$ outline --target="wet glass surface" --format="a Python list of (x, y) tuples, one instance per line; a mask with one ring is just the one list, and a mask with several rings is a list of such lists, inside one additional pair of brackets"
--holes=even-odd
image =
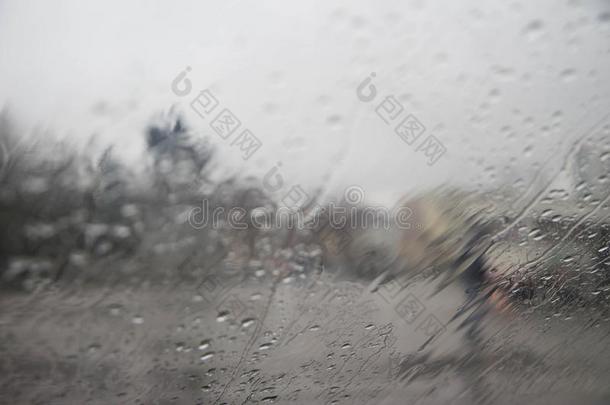
[(264, 4), (182, 2), (146, 7), (123, 3), (83, 6), (78, 2), (36, 6), (10, 1), (0, 4), (0, 80), (2, 109), (0, 118), (0, 403), (13, 404), (404, 404), (610, 404), (610, 187), (610, 8), (604, 1), (459, 3), (421, 2)]

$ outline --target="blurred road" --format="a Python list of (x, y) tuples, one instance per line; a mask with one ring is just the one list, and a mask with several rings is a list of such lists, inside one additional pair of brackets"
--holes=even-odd
[(331, 403), (428, 404), (512, 403), (555, 404), (608, 404), (610, 368), (607, 331), (596, 327), (587, 319), (576, 316), (569, 320), (507, 315), (484, 320), (481, 342), (467, 341), (455, 321), (429, 343), (425, 320), (433, 316), (445, 325), (462, 299), (459, 290), (450, 288), (431, 298), (432, 285), (416, 284), (402, 291), (385, 288), (372, 293), (357, 283), (329, 281), (325, 274), (275, 281), (269, 275), (232, 284), (230, 279), (216, 279), (216, 287), (181, 282), (95, 287), (78, 286), (57, 288), (33, 294), (5, 294), (1, 295), (0, 336), (0, 402), (9, 404), (124, 403), (158, 404), (263, 403), (327, 404)]

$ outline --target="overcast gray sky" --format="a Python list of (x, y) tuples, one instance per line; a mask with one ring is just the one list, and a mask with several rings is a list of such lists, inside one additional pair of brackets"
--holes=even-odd
[[(177, 104), (199, 135), (209, 137), (221, 147), (220, 159), (229, 170), (261, 176), (279, 160), (287, 183), (304, 185), (308, 189), (325, 180), (330, 188), (356, 183), (365, 188), (371, 200), (390, 201), (409, 189), (430, 187), (442, 182), (492, 185), (504, 179), (531, 175), (538, 164), (564, 153), (575, 138), (610, 111), (610, 4), (603, 1), (480, 2), (476, 1), (321, 1), (212, 2), (190, 1), (144, 2), (108, 1), (100, 2), (58, 1), (0, 1), (0, 104), (9, 106), (25, 127), (41, 126), (81, 140), (96, 132), (102, 139), (118, 143), (127, 159), (137, 158), (142, 150), (141, 130), (153, 114)], [(198, 91), (209, 87), (222, 106), (230, 109), (264, 144), (249, 161), (243, 161), (238, 151), (211, 131), (208, 122), (190, 111), (189, 103)], [(447, 149), (435, 165), (429, 167), (424, 154), (401, 140), (375, 112), (376, 105), (392, 94), (409, 114), (413, 114)], [(181, 98), (170, 91), (171, 81), (189, 65), (193, 93)], [(372, 71), (378, 96), (367, 104), (356, 97), (356, 88)]]

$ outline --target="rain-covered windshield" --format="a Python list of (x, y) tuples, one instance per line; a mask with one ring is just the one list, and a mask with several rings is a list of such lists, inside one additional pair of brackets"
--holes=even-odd
[(0, 404), (575, 404), (610, 404), (610, 4), (603, 1), (478, 2), (474, 1), (226, 2), (0, 2), (0, 353)]

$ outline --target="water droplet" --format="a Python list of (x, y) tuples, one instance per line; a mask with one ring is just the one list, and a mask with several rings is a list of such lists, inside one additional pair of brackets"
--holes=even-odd
[(491, 90), (489, 94), (490, 100), (495, 103), (499, 101), (501, 92), (500, 91), (499, 89), (495, 88)]
[(256, 322), (254, 318), (248, 318), (243, 320), (241, 325), (242, 325), (243, 328), (247, 328)]
[(201, 361), (206, 361), (214, 357), (215, 353), (213, 352), (206, 352), (208, 353), (204, 353), (200, 358)]
[(570, 82), (576, 79), (576, 74), (575, 70), (571, 69), (564, 69), (560, 74), (560, 78), (565, 82)]
[(264, 343), (259, 346), (259, 350), (267, 350), (273, 345), (270, 343)]
[(122, 307), (120, 304), (110, 304), (108, 308), (109, 308), (109, 311), (112, 316), (116, 316), (120, 315)]
[(610, 12), (606, 11), (607, 12), (603, 12), (598, 15), (598, 19), (601, 23), (608, 24), (610, 23)]
[(337, 114), (334, 114), (327, 117), (326, 122), (331, 125), (335, 125), (340, 123), (342, 119), (342, 117), (341, 116)]
[(201, 341), (198, 347), (199, 350), (205, 350), (210, 347), (211, 341), (212, 340), (207, 339)]
[(526, 26), (523, 31), (529, 40), (534, 40), (538, 39), (541, 35), (543, 30), (544, 25), (542, 21), (540, 20), (534, 20), (529, 23)]
[(217, 316), (217, 322), (225, 322), (228, 318), (230, 313), (228, 312), (230, 311), (220, 311)]
[(540, 229), (537, 228), (528, 233), (528, 237), (532, 238), (534, 240), (540, 240), (545, 237), (544, 236), (544, 235)]
[(144, 321), (143, 317), (139, 316), (134, 316), (132, 319), (132, 323), (135, 324), (142, 324)]
[(275, 114), (278, 110), (279, 108), (277, 104), (271, 102), (267, 102), (263, 104), (263, 111), (268, 114)]
[(266, 272), (264, 269), (260, 269), (255, 271), (255, 276), (259, 278), (264, 277), (266, 273)]
[(89, 354), (93, 354), (97, 352), (100, 348), (101, 350), (101, 345), (98, 343), (92, 343), (88, 348), (88, 352)]

